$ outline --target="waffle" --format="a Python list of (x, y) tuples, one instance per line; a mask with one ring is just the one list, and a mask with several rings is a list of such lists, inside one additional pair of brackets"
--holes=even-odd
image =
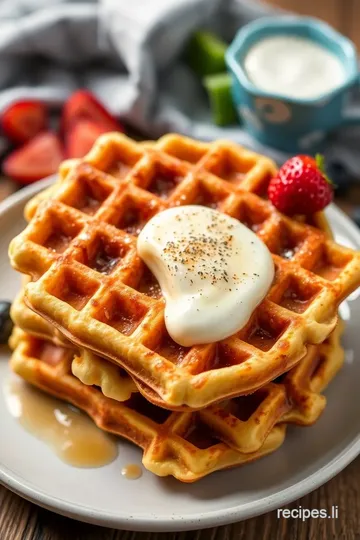
[(123, 403), (105, 397), (97, 388), (84, 385), (71, 374), (72, 351), (68, 349), (59, 347), (25, 334), (17, 329), (11, 340), (11, 344), (15, 349), (11, 359), (11, 366), (14, 371), (27, 381), (45, 391), (76, 406), (86, 412), (95, 422), (102, 429), (128, 439), (143, 449), (143, 463), (146, 468), (159, 476), (171, 475), (183, 482), (193, 482), (217, 470), (238, 466), (257, 459), (276, 450), (284, 441), (286, 426), (282, 425), (274, 427), (267, 436), (263, 445), (256, 453), (240, 453), (219, 439), (215, 427), (209, 427), (197, 412), (175, 413), (154, 407), (138, 394)]
[[(268, 384), (251, 395), (232, 399), (218, 405), (212, 405), (199, 411), (200, 417), (206, 418), (207, 424), (215, 426), (223, 441), (242, 453), (255, 452), (262, 446), (270, 430), (279, 422), (295, 423), (302, 425), (309, 425), (314, 423), (325, 408), (326, 400), (321, 393), (331, 381), (343, 364), (344, 354), (340, 341), (343, 325), (340, 320), (334, 331), (324, 343), (310, 346), (305, 357), (288, 373)], [(166, 404), (148, 387), (130, 376), (122, 369), (84, 349), (73, 353), (71, 368), (73, 375), (86, 385), (99, 387), (105, 396), (121, 402), (129, 399), (132, 394), (138, 391), (150, 402), (159, 407), (166, 408)], [(20, 294), (14, 302), (12, 309), (13, 313), (21, 313), (21, 318), (13, 317), (14, 322), (24, 331), (36, 337), (40, 337), (56, 345), (59, 344), (56, 331), (50, 325), (26, 306)]]
[(71, 342), (64, 337), (60, 332), (41, 317), (30, 309), (25, 303), (24, 298), (24, 288), (22, 288), (15, 298), (12, 304), (10, 314), (12, 320), (15, 325), (25, 332), (31, 335), (51, 342), (56, 345), (71, 348), (73, 348)]
[[(336, 244), (319, 230), (281, 215), (261, 197), (274, 170), (271, 161), (230, 143), (219, 142), (208, 145), (177, 136), (166, 136), (154, 145), (140, 145), (119, 134), (109, 134), (101, 138), (83, 162), (71, 167), (52, 193), (52, 199), (40, 203), (32, 220), (24, 232), (11, 243), (10, 252), (12, 264), (17, 270), (31, 275), (35, 281), (27, 286), (26, 297), (30, 307), (64, 333), (75, 345), (89, 349), (123, 367), (164, 402), (166, 406), (200, 408), (217, 401), (253, 392), (290, 369), (304, 356), (308, 345), (323, 342), (334, 328), (338, 304), (360, 283), (360, 254)], [(221, 342), (187, 349), (174, 343), (166, 332), (163, 315), (164, 303), (157, 283), (136, 254), (136, 236), (148, 219), (166, 207), (192, 203), (215, 207), (239, 219), (255, 231), (272, 252), (276, 270), (275, 280), (267, 297), (255, 311), (247, 326), (235, 335)]]
[(22, 289), (13, 301), (11, 309), (11, 317), (15, 326), (25, 334), (41, 339), (44, 342), (64, 348), (72, 349), (73, 357), (71, 367), (73, 374), (85, 384), (98, 386), (102, 391), (105, 396), (120, 401), (124, 401), (130, 398), (131, 394), (138, 390), (132, 378), (125, 373), (122, 369), (102, 359), (89, 351), (83, 350), (75, 352), (71, 343), (59, 332), (46, 321), (37, 314), (27, 307), (24, 301), (24, 289)]
[[(234, 172), (236, 183), (240, 184), (246, 178), (241, 187), (266, 199), (269, 180), (276, 174), (277, 170), (275, 163), (271, 160), (241, 147), (240, 155), (238, 145), (234, 150), (238, 157), (238, 167)], [(159, 148), (170, 155), (194, 164), (203, 161), (204, 156), (211, 154), (215, 143), (196, 142), (196, 148), (194, 140), (174, 134), (163, 136), (158, 142), (150, 141), (145, 141), (136, 144), (145, 148)], [(26, 204), (24, 214), (26, 220), (30, 221), (34, 216), (41, 201), (48, 199), (55, 195), (59, 185), (67, 176), (72, 168), (81, 163), (80, 159), (67, 159), (59, 166), (58, 179), (56, 183), (35, 196)], [(121, 143), (126, 143), (130, 141), (121, 135), (117, 134), (113, 147), (114, 154), (119, 154), (118, 159), (121, 164), (119, 171), (110, 169), (111, 173), (121, 180), (124, 178), (124, 172), (128, 172), (129, 158), (122, 158), (130, 148), (130, 155), (134, 148), (131, 142), (129, 147), (122, 152)], [(325, 216), (323, 212), (318, 212), (306, 218), (300, 215), (295, 217), (298, 221), (307, 223), (314, 226), (327, 233), (331, 238), (331, 231)], [(109, 171), (108, 161), (102, 158), (97, 149), (86, 156), (83, 161), (92, 164), (98, 170)], [(224, 175), (220, 174), (220, 178), (228, 179), (229, 173)], [(130, 164), (135, 163), (137, 159), (136, 155), (132, 160), (130, 157)], [(230, 144), (226, 141), (218, 144), (227, 146)], [(205, 158), (205, 170), (208, 168)], [(132, 181), (132, 175), (128, 180)]]
[(114, 400), (121, 402), (127, 401), (133, 393), (137, 393), (138, 389), (134, 381), (125, 371), (85, 349), (81, 349), (79, 352), (74, 354), (71, 366), (72, 374), (85, 385), (90, 386), (97, 386), (105, 396)]
[(30, 199), (25, 205), (24, 214), (25, 219), (29, 222), (35, 214), (38, 206), (42, 201), (50, 199), (52, 196), (52, 194), (56, 192), (58, 186), (67, 175), (71, 169), (75, 166), (80, 163), (80, 160), (75, 158), (66, 160), (60, 165), (57, 177), (57, 181), (49, 187), (43, 190)]
[(329, 337), (321, 344), (316, 347), (312, 346), (307, 355), (296, 367), (278, 381), (286, 387), (292, 406), (282, 417), (282, 421), (307, 426), (315, 423), (326, 406), (326, 398), (321, 394), (339, 371), (343, 365), (345, 357), (344, 351), (340, 343), (340, 340), (344, 325), (340, 319), (335, 329)]
[[(310, 346), (306, 356), (289, 372), (250, 395), (231, 399), (216, 405), (212, 405), (198, 411), (199, 417), (203, 420), (217, 432), (220, 439), (236, 450), (245, 453), (254, 452), (261, 448), (268, 434), (275, 425), (283, 422), (306, 426), (314, 424), (322, 413), (326, 405), (326, 399), (322, 392), (328, 385), (342, 366), (344, 361), (344, 351), (340, 344), (340, 337), (342, 330), (341, 321), (330, 336), (323, 344)], [(95, 385), (103, 388), (105, 384), (111, 385), (116, 379), (113, 365), (107, 361), (98, 359), (95, 364), (97, 370), (96, 377), (88, 378), (88, 373), (93, 373), (94, 357), (90, 355), (77, 372), (72, 369), (74, 375), (78, 377), (82, 382)], [(143, 395), (150, 403), (148, 391), (135, 382)]]

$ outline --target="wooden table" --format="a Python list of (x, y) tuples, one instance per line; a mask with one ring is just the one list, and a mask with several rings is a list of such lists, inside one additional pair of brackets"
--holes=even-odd
[(360, 49), (360, 4), (359, 0), (264, 0), (268, 3), (282, 8), (286, 10), (296, 12), (302, 15), (317, 17), (326, 21), (342, 33), (346, 35), (355, 42), (356, 46)]

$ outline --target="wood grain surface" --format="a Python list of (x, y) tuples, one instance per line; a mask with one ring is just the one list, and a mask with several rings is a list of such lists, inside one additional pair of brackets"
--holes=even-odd
[(320, 18), (326, 21), (342, 33), (346, 35), (355, 42), (356, 46), (360, 49), (360, 0), (264, 0), (268, 3), (282, 8), (289, 11), (293, 11), (303, 15), (308, 15)]

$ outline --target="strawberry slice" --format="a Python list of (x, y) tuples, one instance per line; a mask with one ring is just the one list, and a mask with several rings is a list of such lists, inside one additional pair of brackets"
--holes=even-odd
[(108, 131), (124, 131), (123, 127), (94, 96), (93, 94), (86, 90), (82, 89), (77, 91), (68, 99), (63, 108), (61, 123), (61, 129), (64, 134), (66, 134), (74, 123), (76, 123), (80, 120), (89, 120), (101, 125)]
[(1, 124), (4, 134), (11, 140), (16, 143), (22, 143), (26, 142), (35, 136), (41, 131), (47, 129), (48, 123), (48, 112), (46, 106), (42, 103), (38, 101), (25, 100), (14, 103), (4, 110), (1, 119)]
[(80, 158), (84, 156), (88, 153), (99, 136), (109, 131), (104, 126), (95, 122), (83, 118), (73, 125), (65, 134), (65, 153), (67, 158)]
[(3, 173), (22, 184), (28, 184), (34, 182), (57, 172), (59, 166), (63, 159), (63, 152), (60, 140), (55, 133), (48, 131), (39, 134), (23, 146), (9, 154), (3, 163)]

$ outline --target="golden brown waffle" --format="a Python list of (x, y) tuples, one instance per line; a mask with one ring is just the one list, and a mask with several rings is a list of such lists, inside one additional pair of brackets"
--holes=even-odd
[[(245, 453), (257, 451), (264, 442), (270, 430), (279, 422), (285, 422), (306, 425), (314, 423), (323, 411), (327, 400), (321, 393), (343, 365), (344, 353), (339, 341), (343, 325), (340, 320), (336, 328), (324, 343), (310, 346), (306, 355), (291, 371), (274, 382), (269, 383), (251, 395), (235, 398), (218, 405), (209, 406), (199, 412), (201, 418), (206, 418), (207, 424), (215, 427), (223, 441), (238, 451)], [(81, 348), (77, 353), (73, 352), (73, 357), (71, 365), (72, 372), (83, 384), (100, 387), (104, 395), (121, 402), (130, 398), (131, 394), (139, 389), (146, 399), (158, 406), (165, 407), (166, 404), (145, 385), (127, 375), (121, 368)], [(47, 326), (47, 333), (43, 332), (44, 339), (58, 342), (51, 335), (51, 326), (28, 308), (17, 298), (12, 309), (23, 314), (21, 322), (28, 319), (32, 321), (32, 326), (28, 322), (20, 328), (24, 330), (31, 327), (30, 332), (39, 338), (43, 325)]]
[(71, 374), (72, 353), (69, 349), (61, 348), (39, 339), (31, 337), (18, 330), (12, 336), (11, 343), (15, 350), (11, 359), (11, 366), (14, 371), (27, 381), (48, 393), (65, 400), (85, 411), (100, 428), (128, 439), (144, 450), (143, 465), (158, 476), (172, 475), (183, 482), (192, 482), (214, 471), (243, 464), (259, 458), (276, 450), (283, 442), (285, 435), (285, 425), (277, 426), (271, 430), (260, 450), (247, 454), (238, 452), (220, 440), (215, 429), (207, 425), (206, 419), (200, 418), (199, 413), (178, 413), (166, 411), (153, 406), (138, 394), (123, 404), (103, 395), (98, 389), (83, 384)]
[(24, 216), (27, 221), (30, 221), (34, 215), (39, 204), (43, 201), (51, 198), (53, 193), (55, 193), (58, 185), (67, 175), (71, 169), (76, 165), (80, 163), (80, 159), (67, 159), (60, 165), (58, 173), (58, 178), (56, 182), (33, 197), (26, 203), (24, 211)]
[[(206, 419), (208, 425), (215, 427), (221, 439), (240, 452), (253, 452), (260, 448), (269, 432), (277, 423), (284, 422), (302, 425), (311, 425), (318, 419), (326, 405), (326, 397), (320, 393), (328, 386), (344, 363), (344, 351), (340, 344), (340, 339), (343, 325), (341, 320), (328, 339), (323, 344), (310, 346), (306, 355), (292, 370), (275, 381), (267, 384), (253, 394), (232, 399), (200, 410), (199, 416)], [(73, 361), (73, 374), (86, 384), (95, 385), (104, 389), (110, 387), (118, 377), (114, 370), (118, 369), (110, 363), (82, 350), (79, 354), (83, 361), (75, 373)], [(149, 402), (149, 392), (144, 386), (135, 381), (142, 394)], [(120, 389), (124, 383), (124, 377), (118, 385)], [(154, 405), (159, 405), (156, 399)], [(160, 401), (160, 406), (165, 405)]]
[[(241, 148), (241, 152), (246, 168), (251, 160), (258, 165), (259, 161), (264, 173), (260, 175), (256, 168), (252, 172), (252, 176), (247, 175), (245, 189), (267, 199), (267, 189), (270, 179), (276, 174), (277, 170), (275, 163), (269, 159), (265, 157)], [(191, 163), (197, 159), (195, 154), (193, 158), (191, 156), (191, 147), (194, 141), (185, 137), (173, 134), (162, 137), (158, 142), (150, 141), (138, 143), (147, 148), (153, 148), (160, 147), (166, 152), (176, 156), (180, 153), (179, 158), (183, 158)], [(58, 179), (56, 183), (35, 196), (26, 204), (24, 214), (27, 221), (30, 221), (35, 214), (38, 206), (41, 201), (51, 198), (53, 193), (56, 197), (56, 192), (59, 184), (66, 178), (72, 168), (81, 163), (81, 159), (68, 159), (63, 162), (59, 168)], [(307, 217), (300, 215), (295, 217), (296, 220), (314, 226), (318, 228), (327, 234), (329, 238), (332, 238), (331, 230), (324, 213), (321, 211)], [(198, 156), (204, 156), (211, 151), (214, 143), (205, 143), (197, 142), (200, 150)], [(95, 167), (100, 168), (102, 163), (98, 163), (97, 152), (94, 159), (91, 152), (83, 161), (93, 163)], [(123, 179), (123, 169), (120, 167), (120, 174), (115, 174), (116, 178)], [(237, 179), (240, 184), (241, 176), (245, 178), (246, 174), (237, 172)], [(222, 143), (228, 145), (227, 140)], [(239, 146), (235, 149), (239, 153)], [(129, 181), (133, 178), (131, 175)]]
[(117, 401), (122, 402), (130, 399), (131, 395), (138, 392), (137, 386), (132, 378), (123, 370), (117, 366), (103, 359), (91, 352), (84, 349), (74, 354), (71, 366), (71, 370), (74, 376), (84, 384), (90, 386), (97, 386), (106, 397), (111, 398)]
[(65, 338), (60, 332), (41, 317), (30, 309), (24, 302), (24, 288), (22, 288), (12, 303), (10, 314), (12, 320), (15, 325), (25, 332), (31, 335), (51, 342), (56, 345), (73, 348), (72, 343)]
[(16, 327), (24, 333), (55, 345), (72, 349), (72, 355), (73, 357), (71, 366), (73, 374), (85, 384), (99, 386), (105, 396), (120, 401), (124, 401), (130, 398), (131, 394), (138, 390), (132, 378), (122, 369), (102, 359), (89, 351), (83, 350), (75, 352), (72, 343), (67, 340), (52, 326), (29, 308), (24, 301), (24, 288), (18, 294), (14, 300), (11, 309), (11, 317)]
[(340, 318), (337, 326), (330, 336), (321, 344), (317, 346), (312, 346), (307, 355), (294, 369), (280, 378), (278, 382), (286, 387), (288, 397), (292, 406), (282, 417), (282, 421), (302, 425), (311, 425), (317, 420), (326, 405), (326, 398), (321, 394), (339, 371), (343, 365), (345, 356), (340, 340), (344, 325)]
[[(10, 251), (13, 267), (39, 280), (27, 286), (27, 300), (32, 308), (58, 328), (76, 345), (90, 349), (120, 365), (154, 391), (170, 407), (186, 406), (197, 408), (233, 396), (253, 392), (295, 365), (306, 354), (306, 345), (323, 341), (335, 326), (338, 303), (360, 283), (360, 254), (337, 245), (318, 230), (282, 216), (266, 201), (259, 198), (273, 171), (273, 162), (229, 143), (220, 142), (207, 145), (176, 136), (166, 136), (150, 149), (115, 133), (101, 138), (82, 164), (70, 168), (66, 177), (57, 185), (50, 201), (42, 202), (26, 230), (12, 242)], [(173, 342), (166, 332), (163, 317), (163, 300), (157, 283), (136, 254), (136, 234), (152, 215), (170, 205), (203, 204), (217, 208), (239, 219), (253, 229), (272, 250), (277, 274), (270, 292), (244, 329), (220, 343), (186, 349)]]

